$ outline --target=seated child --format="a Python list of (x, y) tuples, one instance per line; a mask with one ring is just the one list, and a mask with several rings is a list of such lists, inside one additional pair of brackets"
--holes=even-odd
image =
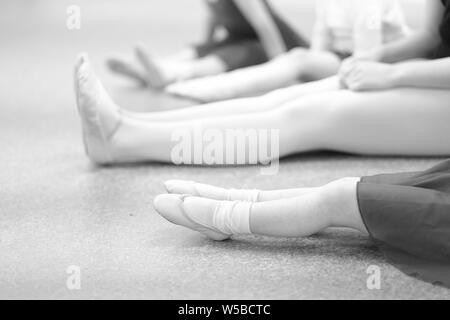
[[(267, 61), (295, 47), (304, 47), (308, 45), (307, 41), (292, 28), (270, 5), (266, 0), (206, 0), (210, 13), (210, 21), (207, 41), (199, 45), (192, 46), (173, 56), (165, 59), (153, 59), (140, 44), (135, 50), (138, 64), (133, 64), (118, 58), (112, 58), (107, 62), (112, 71), (131, 78), (143, 85), (147, 85), (156, 88), (162, 88), (173, 82), (222, 73), (240, 68), (259, 64)], [(225, 31), (224, 37), (220, 31)]]
[(397, 0), (370, 0), (366, 1), (352, 0), (319, 0), (316, 6), (316, 20), (310, 49), (302, 48), (295, 49), (264, 64), (235, 71), (230, 73), (188, 81), (175, 83), (167, 87), (167, 92), (177, 95), (195, 99), (202, 102), (210, 102), (260, 94), (300, 82), (319, 80), (335, 74), (344, 58), (354, 55), (361, 58), (376, 60), (371, 51), (375, 47), (398, 40), (406, 36), (409, 32), (401, 7)]

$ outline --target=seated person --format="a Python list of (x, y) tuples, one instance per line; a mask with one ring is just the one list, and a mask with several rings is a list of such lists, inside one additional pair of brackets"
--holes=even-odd
[(210, 102), (260, 94), (297, 83), (318, 80), (336, 74), (342, 60), (353, 54), (362, 58), (363, 54), (370, 56), (370, 49), (380, 45), (404, 38), (409, 32), (401, 7), (397, 0), (370, 0), (366, 1), (354, 0), (319, 0), (317, 4), (316, 20), (313, 33), (311, 49), (298, 48), (280, 56), (271, 61), (261, 65), (245, 68), (228, 73), (189, 81), (175, 83), (167, 87), (166, 91), (172, 94), (190, 98), (203, 102)]
[[(389, 43), (375, 49), (372, 53), (380, 61), (372, 61), (349, 58), (342, 65), (338, 76), (281, 89), (259, 97), (230, 100), (175, 110), (144, 113), (131, 112), (123, 109), (112, 100), (91, 68), (86, 55), (81, 55), (75, 68), (75, 82), (77, 102), (83, 127), (84, 141), (89, 158), (98, 164), (112, 164), (148, 161), (174, 163), (172, 152), (177, 143), (173, 139), (174, 131), (195, 132), (200, 124), (204, 130), (212, 130), (222, 136), (229, 130), (278, 130), (279, 134), (277, 139), (278, 153), (272, 156), (276, 158), (317, 150), (329, 150), (356, 154), (444, 156), (450, 155), (450, 145), (447, 138), (450, 134), (450, 109), (448, 105), (450, 98), (450, 36), (450, 2), (427, 1), (427, 22), (423, 27), (401, 40)], [(258, 161), (263, 163), (262, 155), (258, 152)], [(199, 164), (211, 165), (215, 163), (203, 162)], [(228, 150), (223, 146), (222, 155)]]
[(450, 159), (424, 171), (378, 175), (359, 178), (346, 178), (337, 180), (322, 186), (310, 188), (298, 188), (266, 191), (260, 190), (226, 189), (209, 185), (187, 181), (171, 180), (164, 183), (169, 195), (159, 195), (154, 200), (154, 208), (169, 221), (201, 233), (213, 240), (222, 241), (236, 235), (244, 236), (251, 234), (275, 237), (308, 237), (329, 227), (350, 228), (370, 237), (391, 263), (407, 274), (415, 276), (426, 281), (450, 287)]
[(152, 58), (142, 45), (137, 46), (135, 51), (138, 63), (131, 63), (119, 58), (111, 58), (108, 62), (110, 69), (116, 73), (126, 76), (144, 85), (156, 88), (162, 88), (173, 82), (222, 73), (240, 68), (259, 64), (267, 61), (295, 47), (308, 47), (307, 41), (292, 28), (270, 5), (267, 0), (207, 0), (210, 13), (210, 19), (207, 42), (190, 47), (172, 56), (162, 59)]

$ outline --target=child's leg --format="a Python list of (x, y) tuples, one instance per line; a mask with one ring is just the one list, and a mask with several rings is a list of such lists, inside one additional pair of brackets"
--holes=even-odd
[(167, 191), (168, 192), (174, 194), (185, 194), (217, 200), (225, 200), (232, 201), (239, 200), (243, 201), (260, 202), (291, 198), (306, 194), (317, 190), (317, 188), (298, 188), (266, 191), (254, 189), (228, 189), (200, 183), (197, 183), (193, 181), (175, 180), (170, 180), (163, 183)]
[[(232, 115), (225, 117), (206, 118), (201, 120), (192, 120), (165, 122), (155, 122), (131, 118), (120, 114), (119, 108), (110, 98), (99, 81), (92, 72), (87, 62), (82, 59), (77, 66), (76, 77), (77, 95), (84, 131), (84, 136), (89, 156), (97, 163), (133, 162), (142, 161), (152, 161), (173, 162), (172, 157), (173, 147), (178, 144), (172, 140), (174, 133), (181, 132), (192, 135), (201, 126), (202, 131), (212, 129), (225, 135), (228, 129), (245, 130), (249, 129), (255, 131), (262, 130), (279, 129), (279, 156), (285, 156), (291, 154), (300, 148), (305, 150), (312, 150), (321, 144), (316, 139), (315, 133), (310, 131), (322, 128), (322, 124), (316, 121), (317, 113), (307, 111), (300, 119), (305, 124), (301, 124), (282, 108), (254, 114), (251, 122), (246, 115)], [(244, 145), (246, 154), (256, 152), (250, 143)], [(256, 160), (260, 163), (262, 155), (258, 151)], [(226, 143), (223, 143), (224, 151), (226, 155)], [(310, 106), (319, 111), (314, 103)], [(303, 140), (296, 137), (308, 136)], [(245, 161), (250, 161), (247, 156)], [(274, 150), (268, 150), (273, 154)]]
[(222, 41), (215, 43), (208, 43), (202, 48), (198, 48), (199, 57), (195, 60), (187, 61), (176, 64), (170, 64), (166, 65), (167, 79), (171, 82), (182, 81), (216, 75), (233, 70), (263, 63), (267, 61), (266, 53), (258, 39), (245, 39), (229, 37)]
[(206, 102), (230, 99), (258, 94), (291, 85), (300, 81), (312, 81), (322, 79), (336, 74), (340, 64), (339, 58), (332, 53), (311, 51), (302, 48), (298, 48), (277, 58), (274, 60), (260, 65), (237, 70), (232, 72), (215, 76), (176, 83), (167, 87), (167, 92), (178, 95), (195, 99)]
[(106, 63), (109, 69), (113, 72), (121, 76), (123, 76), (135, 82), (141, 86), (149, 86), (150, 84), (145, 69), (134, 61), (130, 61), (122, 57), (118, 56), (112, 56), (107, 59)]
[[(357, 184), (360, 178), (350, 178), (336, 181), (307, 194), (294, 198), (266, 202), (262, 202), (253, 204), (250, 219), (250, 228), (252, 233), (270, 236), (279, 236), (298, 237), (311, 235), (327, 227), (345, 227), (352, 228), (367, 234), (368, 233), (363, 222), (359, 211), (357, 197)], [(281, 216), (277, 217), (280, 212)]]
[(283, 104), (307, 95), (324, 92), (335, 91), (339, 89), (339, 81), (337, 77), (331, 77), (326, 79), (292, 86), (287, 88), (276, 90), (259, 97), (237, 99), (195, 106), (187, 108), (158, 112), (140, 113), (127, 111), (122, 109), (121, 112), (126, 115), (133, 118), (150, 121), (174, 121), (198, 119), (242, 114), (255, 113), (267, 111), (280, 107)]
[[(176, 82), (207, 76), (219, 74), (227, 71), (227, 66), (217, 55), (209, 55), (207, 56), (192, 60), (181, 61), (174, 63), (160, 63), (154, 62), (158, 67), (161, 76), (164, 80), (164, 84), (167, 85)], [(148, 62), (143, 62), (146, 60), (140, 59), (144, 65), (148, 65)]]
[(151, 56), (142, 44), (135, 47), (135, 53), (138, 63), (131, 62), (119, 57), (112, 57), (107, 60), (108, 67), (114, 72), (120, 75), (125, 76), (137, 82), (141, 85), (157, 88), (161, 88), (172, 82), (225, 72), (227, 68), (219, 57), (212, 55), (200, 58), (197, 54), (196, 50), (192, 48), (188, 48), (178, 53), (163, 59), (158, 59)]
[(189, 46), (185, 48), (176, 53), (170, 55), (166, 57), (160, 59), (161, 64), (162, 63), (168, 63), (186, 61), (194, 60), (198, 58), (198, 54), (197, 50), (193, 47)]
[(254, 234), (279, 237), (305, 237), (316, 233), (328, 227), (346, 227), (355, 229), (368, 234), (359, 212), (357, 198), (357, 188), (358, 178), (348, 178), (336, 181), (309, 193), (293, 198), (256, 203), (221, 201), (189, 196), (169, 195), (162, 195), (157, 197), (154, 202), (156, 210), (163, 216), (171, 222), (202, 232), (216, 240), (223, 240), (234, 234)]
[(254, 39), (244, 40), (228, 38), (222, 42), (206, 44), (202, 51), (197, 47), (196, 59), (187, 59), (175, 61), (163, 61), (155, 59), (148, 54), (143, 45), (136, 48), (136, 56), (146, 71), (151, 85), (160, 88), (174, 82), (215, 75), (239, 68), (257, 64), (267, 61), (265, 54), (258, 40)]

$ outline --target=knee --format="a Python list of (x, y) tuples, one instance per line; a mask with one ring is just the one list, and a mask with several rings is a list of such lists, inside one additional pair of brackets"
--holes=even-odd
[(287, 58), (291, 68), (293, 68), (293, 70), (297, 70), (297, 72), (303, 72), (308, 59), (307, 59), (310, 53), (309, 50), (302, 48), (294, 48), (287, 53)]
[(353, 189), (360, 180), (360, 178), (356, 177), (345, 177), (333, 181), (329, 183), (324, 186), (324, 189), (331, 193), (329, 195), (342, 196), (341, 192), (350, 189), (348, 188)]
[(280, 110), (286, 122), (287, 121), (297, 121), (301, 118), (304, 124), (306, 120), (312, 123), (319, 123), (325, 125), (331, 125), (340, 109), (350, 98), (346, 96), (346, 94), (339, 91), (332, 92), (328, 92), (310, 95), (301, 98), (286, 105)]
[(272, 61), (272, 63), (276, 65), (280, 63), (283, 64), (289, 64), (289, 66), (293, 67), (297, 64), (304, 60), (304, 59), (308, 52), (309, 51), (303, 48), (295, 48), (293, 49), (292, 49), (286, 53), (282, 54)]
[(292, 49), (288, 52), (288, 56), (292, 57), (293, 58), (301, 58), (305, 56), (309, 51), (310, 50), (301, 47), (297, 47)]

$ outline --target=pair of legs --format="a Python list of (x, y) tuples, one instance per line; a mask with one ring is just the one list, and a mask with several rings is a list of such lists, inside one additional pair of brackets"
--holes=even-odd
[(191, 132), (201, 123), (203, 129), (213, 129), (222, 133), (228, 129), (279, 130), (279, 157), (313, 150), (322, 149), (360, 154), (419, 155), (450, 155), (450, 145), (445, 137), (450, 136), (450, 127), (447, 122), (450, 117), (450, 109), (447, 102), (450, 98), (450, 92), (445, 90), (436, 90), (407, 88), (373, 92), (355, 92), (339, 89), (337, 77), (317, 82), (296, 86), (271, 94), (267, 102), (265, 97), (242, 99), (189, 108), (182, 111), (142, 114), (125, 112), (111, 100), (98, 79), (94, 75), (86, 59), (82, 57), (78, 62), (76, 70), (76, 79), (77, 95), (84, 131), (85, 142), (91, 159), (98, 163), (109, 163), (155, 161), (172, 163), (172, 154), (174, 143), (172, 136), (175, 131), (180, 130)]
[(344, 178), (320, 187), (268, 191), (224, 189), (208, 185), (185, 181), (167, 181), (165, 185), (167, 190), (170, 194), (157, 196), (154, 201), (154, 207), (166, 219), (176, 224), (198, 231), (215, 240), (224, 240), (235, 234), (254, 234), (278, 237), (303, 237), (311, 235), (329, 227), (347, 227), (368, 234), (359, 212), (356, 189), (359, 178)]
[(176, 95), (191, 98), (205, 102), (211, 102), (255, 95), (268, 92), (300, 82), (314, 81), (326, 78), (336, 74), (339, 68), (341, 60), (338, 56), (331, 52), (323, 51), (314, 51), (303, 48), (295, 48), (271, 61), (255, 66), (240, 69), (227, 73), (175, 83), (166, 88), (166, 92)]
[(173, 82), (218, 74), (227, 71), (227, 67), (223, 61), (217, 55), (211, 54), (199, 58), (197, 51), (193, 48), (187, 48), (171, 56), (164, 58), (155, 58), (150, 55), (143, 45), (137, 45), (134, 50), (136, 61), (132, 61), (119, 57), (112, 57), (107, 60), (107, 64), (112, 71), (120, 75), (128, 78), (143, 86), (147, 86), (160, 89)]

